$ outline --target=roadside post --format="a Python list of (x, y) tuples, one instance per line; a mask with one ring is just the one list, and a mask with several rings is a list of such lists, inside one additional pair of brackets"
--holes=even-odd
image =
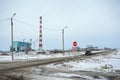
[(75, 52), (79, 51), (78, 50), (77, 46), (77, 42), (75, 41), (73, 42), (72, 51), (74, 51), (74, 55), (75, 57)]

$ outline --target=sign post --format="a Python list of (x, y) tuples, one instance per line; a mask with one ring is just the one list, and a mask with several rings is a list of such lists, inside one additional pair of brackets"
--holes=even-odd
[(72, 50), (74, 51), (78, 51), (77, 46), (77, 42), (75, 41), (74, 40)]

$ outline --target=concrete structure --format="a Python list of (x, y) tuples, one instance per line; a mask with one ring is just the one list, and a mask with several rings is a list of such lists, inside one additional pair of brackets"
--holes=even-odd
[(13, 51), (17, 52), (24, 51), (29, 51), (31, 49), (30, 44), (29, 42), (24, 42), (18, 41), (14, 41), (13, 44)]
[(47, 53), (43, 50), (42, 37), (42, 16), (40, 16), (40, 25), (39, 38), (39, 47), (37, 53)]
[(42, 39), (42, 16), (40, 16), (40, 30), (39, 34), (40, 32), (39, 37), (39, 50), (43, 50)]

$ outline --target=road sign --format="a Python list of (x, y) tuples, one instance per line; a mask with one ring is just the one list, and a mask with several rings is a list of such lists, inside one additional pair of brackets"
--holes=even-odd
[(75, 40), (73, 43), (73, 46), (77, 46), (77, 42)]

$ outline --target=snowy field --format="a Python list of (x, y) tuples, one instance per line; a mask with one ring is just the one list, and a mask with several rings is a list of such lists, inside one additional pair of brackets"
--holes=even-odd
[(92, 57), (88, 59), (82, 60), (70, 61), (62, 63), (54, 63), (47, 66), (47, 67), (55, 69), (67, 70), (78, 71), (78, 70), (81, 71), (88, 71), (103, 72), (117, 72), (115, 71), (120, 70), (120, 49), (117, 53), (115, 52), (114, 52), (109, 55)]
[[(120, 50), (119, 50), (108, 54), (109, 55), (99, 55), (91, 56), (90, 58), (86, 58), (81, 60), (79, 59), (66, 61), (53, 63), (51, 64), (39, 66), (32, 67), (28, 68), (20, 69), (16, 71), (12, 72), (9, 72), (13, 75), (21, 75), (28, 79), (29, 80), (61, 80), (120, 80)], [(30, 59), (37, 58), (43, 59), (48, 58), (53, 58), (53, 54), (51, 55), (37, 55), (38, 57), (29, 54), (28, 58)], [(68, 56), (68, 53), (63, 54), (65, 55), (61, 54), (54, 54), (54, 57), (59, 57), (63, 57)], [(83, 54), (85, 52), (81, 52), (77, 53), (71, 53), (71, 55), (69, 53), (69, 56), (79, 55)], [(45, 57), (40, 57), (40, 56), (44, 56)], [(26, 59), (25, 57), (22, 58)], [(93, 53), (95, 53), (94, 51)]]
[[(62, 80), (120, 80), (120, 50), (116, 50), (118, 51), (113, 51), (113, 52), (106, 55), (97, 55), (89, 57), (89, 58), (72, 60), (59, 62), (54, 63), (46, 65), (37, 66), (28, 68), (20, 69), (17, 70), (12, 72), (8, 73), (9, 74), (20, 76), (22, 75), (23, 76), (29, 80)], [(28, 55), (20, 53), (15, 54), (16, 58), (16, 60), (23, 60), (36, 59), (40, 59), (53, 58), (58, 57), (75, 56), (84, 54), (84, 52), (76, 52), (74, 53), (65, 53), (64, 55), (60, 53), (56, 54), (37, 54), (33, 53)], [(1, 58), (6, 60), (3, 61), (11, 60), (10, 56), (5, 56), (10, 58), (8, 58), (8, 59), (3, 56)], [(102, 52), (104, 51), (100, 51), (98, 52)], [(97, 52), (92, 52), (95, 53)]]
[[(16, 61), (23, 60), (28, 60), (39, 59), (43, 59), (56, 58), (65, 57), (76, 56), (86, 53), (84, 52), (65, 52), (63, 55), (63, 53), (49, 54), (39, 54), (41, 53), (37, 54), (36, 52), (29, 52), (29, 54), (25, 54), (25, 52), (20, 52), (18, 53), (14, 53), (14, 60), (13, 61), (18, 60)], [(5, 61), (12, 61), (11, 54), (9, 52), (9, 55), (0, 55), (0, 62)]]
[[(63, 62), (58, 62), (51, 64), (45, 66), (47, 70), (49, 70), (52, 72), (48, 73), (47, 72), (47, 76), (46, 78), (52, 77), (51, 79), (54, 80), (60, 80), (62, 78), (63, 78), (62, 80), (120, 80), (120, 50), (112, 52), (108, 55), (103, 55), (92, 57), (88, 59), (89, 58), (82, 60), (78, 60), (80, 59), (76, 60)], [(40, 71), (39, 67), (37, 68), (33, 68), (33, 72), (34, 70), (37, 76), (38, 74), (36, 69), (39, 69)], [(36, 77), (32, 75), (30, 76), (34, 77), (32, 78), (39, 79), (39, 77), (34, 78)], [(80, 73), (82, 72), (86, 72), (84, 74)], [(114, 77), (114, 79), (112, 79), (110, 78)], [(43, 76), (43, 79), (45, 79), (45, 78)], [(107, 76), (107, 77), (105, 76), (106, 74)], [(48, 80), (50, 79), (47, 79), (45, 80)], [(87, 75), (88, 73), (89, 75)], [(115, 78), (114, 76), (115, 74)], [(119, 79), (118, 77), (119, 75)], [(90, 71), (90, 74), (89, 73)]]
[[(53, 54), (55, 53), (51, 54), (50, 55), (47, 51), (47, 54), (38, 54), (34, 51), (35, 52), (29, 52), (29, 54), (25, 54), (25, 52), (13, 53), (14, 55), (14, 60), (13, 61), (17, 60), (17, 61), (21, 60), (25, 60), (38, 59), (45, 59), (54, 58), (67, 57), (76, 56), (81, 55), (85, 53), (84, 51), (78, 52), (66, 52), (63, 54), (64, 53), (59, 53)], [(10, 55), (0, 55), (0, 62), (7, 61), (12, 61), (11, 54), (12, 53), (7, 53)], [(102, 51), (92, 51), (92, 53), (104, 52), (103, 51), (105, 50), (100, 50)]]

